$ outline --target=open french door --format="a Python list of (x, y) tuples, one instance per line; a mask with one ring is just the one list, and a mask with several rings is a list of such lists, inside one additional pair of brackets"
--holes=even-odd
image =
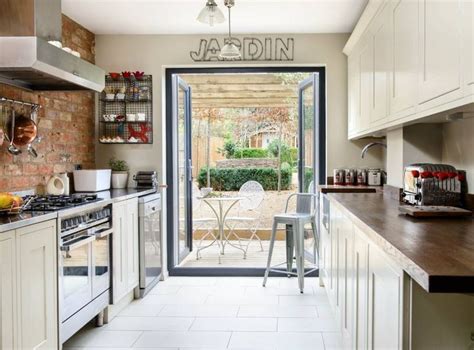
[[(319, 113), (320, 109), (320, 81), (319, 73), (312, 73), (311, 76), (300, 82), (298, 87), (299, 131), (299, 159), (298, 166), (299, 184), (299, 192), (317, 194), (317, 186), (325, 182), (325, 159), (323, 143), (325, 142), (324, 131), (324, 125), (321, 125), (321, 121)], [(305, 238), (305, 254), (307, 259), (317, 264), (318, 248), (318, 238), (309, 233)], [(319, 212), (319, 198), (315, 196), (314, 203), (317, 215)]]
[(191, 88), (179, 75), (173, 75), (172, 88), (172, 101), (173, 119), (172, 126), (174, 138), (173, 154), (173, 202), (175, 207), (174, 214), (174, 240), (173, 244), (174, 248), (174, 262), (179, 265), (188, 255), (192, 249), (192, 183), (193, 179), (192, 175), (191, 120), (192, 109), (191, 104)]

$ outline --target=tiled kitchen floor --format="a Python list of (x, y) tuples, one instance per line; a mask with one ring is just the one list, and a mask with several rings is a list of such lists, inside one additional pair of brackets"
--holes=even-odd
[(336, 323), (330, 312), (327, 298), (323, 289), (318, 286), (318, 280), (314, 278), (305, 278), (305, 294), (301, 295), (297, 287), (297, 279), (270, 278), (265, 289), (261, 286), (262, 278), (240, 277), (172, 277), (160, 283), (144, 299), (133, 302), (108, 324), (101, 328), (86, 328), (67, 342), (64, 350), (127, 349), (194, 350), (218, 350), (231, 349), (264, 350), (300, 350), (339, 349), (341, 345)]

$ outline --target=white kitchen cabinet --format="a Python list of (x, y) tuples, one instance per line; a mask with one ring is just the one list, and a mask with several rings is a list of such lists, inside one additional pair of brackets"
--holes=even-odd
[(352, 55), (348, 57), (348, 85), (350, 93), (348, 95), (348, 135), (350, 136), (359, 130), (360, 128), (361, 113), (360, 108), (360, 65), (360, 57), (357, 55)]
[(18, 328), (17, 349), (58, 349), (57, 286), (57, 248), (56, 240), (57, 234), (55, 221), (48, 221), (16, 230), (16, 261), (17, 271), (16, 276), (17, 292), (17, 322)]
[(329, 258), (330, 256), (329, 265), (327, 268), (329, 277), (328, 279), (329, 283), (325, 286), (327, 291), (329, 302), (335, 313), (337, 318), (339, 314), (338, 296), (339, 270), (338, 266), (339, 266), (339, 238), (340, 211), (333, 206), (331, 206), (330, 213), (330, 248)]
[(113, 204), (113, 227), (114, 231), (113, 236), (113, 299), (113, 303), (116, 304), (129, 293), (138, 285), (139, 272), (138, 263), (138, 204), (137, 197), (129, 200), (118, 202)]
[(16, 342), (17, 338), (16, 332), (17, 330), (16, 324), (17, 320), (16, 303), (16, 267), (15, 234), (14, 230), (8, 232), (0, 233), (0, 311), (0, 349), (13, 349), (17, 348)]
[(133, 290), (137, 286), (139, 282), (139, 255), (138, 218), (138, 198), (134, 198), (126, 201), (126, 212), (127, 234), (127, 239), (129, 251), (128, 252), (128, 275), (127, 273), (128, 289)]
[(360, 118), (358, 123), (356, 123), (358, 127), (358, 131), (363, 131), (369, 128), (374, 106), (374, 46), (373, 37), (370, 35), (362, 44), (359, 56), (360, 64)]
[(392, 22), (390, 19), (391, 4), (386, 3), (374, 22), (373, 37), (373, 77), (374, 81), (373, 84), (374, 88), (373, 95), (373, 109), (371, 114), (370, 125), (373, 126), (382, 124), (389, 116), (389, 80), (392, 69)]
[(353, 336), (352, 340), (354, 349), (367, 349), (368, 343), (368, 290), (369, 272), (368, 267), (369, 247), (369, 243), (364, 234), (357, 226), (354, 226), (354, 241), (353, 245), (354, 249), (353, 258), (353, 307)]
[(342, 332), (345, 348), (352, 348), (353, 320), (353, 298), (354, 294), (353, 281), (354, 276), (353, 273), (353, 226), (351, 221), (345, 215), (341, 214), (339, 230), (339, 275), (338, 273), (339, 280), (338, 287), (339, 291), (338, 296), (339, 296), (340, 318), (340, 325)]
[(389, 129), (422, 120), (429, 122), (425, 118), (456, 108), (456, 111), (469, 111), (469, 105), (474, 103), (474, 6), (472, 1), (454, 0), (445, 1), (429, 0), (384, 0), (370, 3), (344, 49), (348, 57), (348, 139), (381, 134)]
[(419, 19), (419, 55), (420, 59), (419, 76), (419, 103), (422, 104), (421, 108), (430, 108), (462, 96), (461, 75), (461, 30), (462, 16), (460, 0), (443, 1), (419, 0)]
[(368, 349), (384, 349), (389, 350), (402, 349), (403, 329), (402, 325), (403, 305), (403, 271), (393, 264), (383, 252), (378, 249), (375, 245), (371, 245), (368, 260), (369, 281), (368, 296)]
[(409, 0), (397, 0), (391, 9), (393, 37), (391, 53), (392, 52), (393, 61), (390, 82), (390, 109), (391, 119), (395, 119), (414, 114), (417, 103), (417, 97), (418, 47), (418, 26), (419, 16), (418, 12), (419, 8), (417, 1)]

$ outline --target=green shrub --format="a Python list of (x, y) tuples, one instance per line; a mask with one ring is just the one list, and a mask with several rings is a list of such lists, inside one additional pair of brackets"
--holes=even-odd
[[(217, 191), (238, 191), (244, 183), (251, 180), (259, 182), (265, 190), (278, 190), (278, 174), (276, 169), (270, 168), (210, 168), (211, 187)], [(281, 169), (281, 189), (286, 190), (290, 188), (292, 172), (288, 169)], [(207, 187), (207, 168), (201, 168), (197, 178), (199, 187)]]
[(239, 159), (240, 158), (267, 158), (268, 156), (268, 152), (266, 149), (256, 148), (237, 148), (233, 154), (231, 158)]
[(237, 148), (236, 143), (231, 140), (227, 140), (224, 144), (223, 148), (219, 148), (218, 151), (221, 154), (227, 159), (232, 158)]
[[(295, 166), (298, 158), (298, 149), (294, 147), (289, 147), (286, 143), (282, 142), (281, 145), (281, 163), (285, 162), (290, 164), (291, 166)], [(276, 158), (278, 157), (278, 152), (280, 143), (278, 139), (274, 139), (268, 146), (267, 149), (269, 154)]]

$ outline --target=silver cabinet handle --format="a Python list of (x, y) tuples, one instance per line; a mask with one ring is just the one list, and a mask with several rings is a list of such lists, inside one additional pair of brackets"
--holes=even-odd
[(65, 251), (68, 252), (79, 248), (92, 242), (96, 240), (96, 237), (94, 236), (82, 236), (87, 238), (82, 238), (74, 241), (73, 243), (62, 245), (60, 248), (61, 251)]
[(95, 233), (95, 237), (100, 239), (110, 235), (113, 233), (113, 229), (111, 227), (110, 229), (102, 230)]

